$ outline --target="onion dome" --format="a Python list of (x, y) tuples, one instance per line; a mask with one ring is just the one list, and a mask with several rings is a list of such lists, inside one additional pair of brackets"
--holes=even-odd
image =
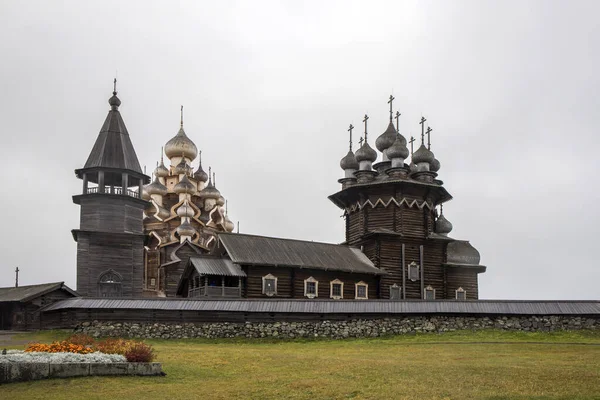
[(203, 170), (201, 162), (201, 153), (200, 151), (199, 156), (200, 158), (198, 168), (196, 171), (193, 176), (195, 180), (203, 182), (207, 182), (208, 180), (208, 174)]
[(225, 218), (224, 227), (227, 232), (231, 232), (234, 230), (235, 226), (233, 222), (228, 218), (227, 214), (226, 213)]
[(191, 168), (187, 163), (185, 159), (185, 156), (182, 156), (182, 158), (179, 164), (178, 163), (174, 169), (174, 174), (179, 175), (186, 175), (190, 173), (191, 172)]
[(452, 223), (446, 219), (442, 212), (439, 217), (437, 219), (435, 223), (436, 233), (446, 236), (452, 231), (453, 227)]
[(427, 148), (424, 144), (422, 144), (417, 151), (415, 151), (412, 157), (412, 162), (416, 164), (424, 163), (428, 163), (431, 164), (435, 158), (433, 153), (429, 150)]
[(213, 199), (218, 200), (221, 196), (220, 192), (214, 186), (210, 180), (209, 184), (197, 194), (202, 198)]
[(187, 177), (187, 175), (184, 175), (182, 179), (175, 185), (174, 189), (175, 193), (179, 194), (183, 193), (188, 194), (194, 194), (196, 191), (196, 187)]
[(353, 153), (350, 149), (346, 156), (341, 159), (340, 164), (341, 169), (346, 170), (358, 170), (359, 166), (354, 153)]
[(176, 157), (182, 155), (188, 159), (193, 160), (197, 157), (198, 151), (196, 146), (187, 136), (184, 130), (182, 125), (179, 132), (171, 139), (165, 144), (165, 153), (168, 158)]
[(177, 210), (177, 214), (179, 217), (183, 217), (192, 218), (195, 214), (195, 210), (186, 203), (182, 204)]
[(165, 177), (169, 176), (169, 171), (165, 166), (163, 161), (162, 159), (160, 165), (157, 166), (154, 172), (155, 176), (160, 177)]
[(408, 149), (406, 145), (406, 138), (405, 140), (401, 134), (397, 134), (395, 140), (391, 146), (387, 149), (387, 155), (389, 159), (400, 158), (405, 159), (408, 157), (409, 153)]
[(144, 200), (150, 200), (151, 198), (150, 194), (146, 191), (146, 187), (144, 185), (142, 188), (141, 194), (141, 198)]
[(108, 102), (111, 107), (112, 110), (117, 110), (121, 103), (120, 99), (117, 96), (117, 92), (115, 91), (113, 91), (113, 95), (109, 100)]
[(431, 164), (430, 165), (430, 171), (436, 172), (439, 171), (439, 170), (441, 166), (439, 160), (438, 161), (435, 157)]
[(368, 161), (372, 162), (376, 160), (377, 158), (377, 152), (371, 148), (369, 144), (368, 143), (364, 143), (356, 152), (355, 157), (356, 155), (356, 160), (357, 162)]
[(474, 265), (478, 266), (480, 262), (480, 254), (477, 249), (472, 246), (468, 241), (454, 241), (449, 243), (447, 247), (447, 264), (462, 265)]
[(376, 140), (376, 148), (381, 152), (383, 152), (391, 146), (395, 141), (398, 134), (397, 130), (394, 126), (391, 120), (385, 132), (379, 136)]
[(155, 177), (155, 180), (151, 183), (145, 186), (145, 189), (148, 194), (151, 195), (157, 194), (163, 196), (167, 194), (167, 189), (158, 179), (158, 177)]
[(196, 232), (195, 228), (189, 223), (187, 219), (183, 222), (183, 223), (176, 228), (176, 232), (181, 236), (187, 236), (192, 237), (194, 236)]

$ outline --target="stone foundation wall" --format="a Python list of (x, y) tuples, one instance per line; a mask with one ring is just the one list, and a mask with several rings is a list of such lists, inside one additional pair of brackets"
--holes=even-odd
[(471, 330), (498, 329), (510, 331), (546, 332), (562, 330), (600, 329), (600, 318), (559, 316), (482, 317), (439, 316), (409, 316), (411, 317), (363, 320), (359, 319), (344, 321), (247, 323), (229, 323), (225, 322), (213, 323), (137, 323), (104, 321), (82, 322), (76, 330), (97, 337), (124, 337), (176, 339), (193, 338), (225, 338), (242, 337), (251, 338), (276, 337), (289, 339), (322, 337), (335, 339), (376, 337), (392, 335), (411, 334), (418, 332), (446, 332), (460, 330)]

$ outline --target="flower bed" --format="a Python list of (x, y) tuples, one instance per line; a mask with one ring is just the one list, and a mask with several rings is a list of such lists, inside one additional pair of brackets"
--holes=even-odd
[(68, 352), (49, 353), (47, 352), (26, 352), (19, 350), (8, 350), (6, 355), (0, 355), (0, 363), (86, 363), (119, 363), (128, 362), (125, 356), (118, 354), (107, 354), (99, 352), (95, 352), (84, 354), (80, 354)]

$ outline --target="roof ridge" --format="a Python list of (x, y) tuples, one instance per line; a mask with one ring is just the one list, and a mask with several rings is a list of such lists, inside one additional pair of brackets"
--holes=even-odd
[(344, 244), (332, 243), (316, 241), (301, 239), (286, 238), (267, 236), (263, 235), (251, 234), (236, 233), (230, 232), (221, 232), (217, 235), (222, 236), (222, 235), (229, 236), (246, 236), (262, 238), (269, 239), (283, 240), (288, 241), (300, 242), (316, 244), (321, 244), (335, 246), (339, 246), (351, 248), (357, 248), (357, 247)]

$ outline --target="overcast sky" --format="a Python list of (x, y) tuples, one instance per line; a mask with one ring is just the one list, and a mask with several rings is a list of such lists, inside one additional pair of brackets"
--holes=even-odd
[(418, 135), (421, 113), (432, 126), (432, 149), (441, 163), (440, 178), (454, 198), (443, 210), (454, 226), (452, 237), (469, 240), (480, 252), (488, 271), (480, 276), (480, 297), (515, 299), (600, 299), (600, 266), (598, 262), (599, 139), (600, 4), (592, 1), (413, 1), (339, 1), (85, 2), (9, 1), (0, 1), (0, 42), (2, 90), (0, 109), (2, 143), (0, 147), (3, 221), (0, 286), (14, 285), (14, 268), (19, 265), (21, 285), (60, 280), (75, 288), (76, 246), (70, 230), (79, 227), (79, 208), (70, 198), (83, 187), (72, 171), (84, 164), (106, 116), (113, 79), (116, 73), (122, 114), (141, 163), (151, 171), (160, 155), (160, 147), (178, 131), (180, 104), (185, 106), (185, 130), (202, 152), (204, 166), (217, 172), (217, 186), (229, 201), (230, 216), (244, 233), (332, 242), (344, 241), (342, 212), (326, 198), (340, 189), (339, 161), (347, 152), (347, 125), (361, 126), (362, 115), (369, 113), (370, 143), (387, 128), (387, 98), (393, 93), (403, 136)]

